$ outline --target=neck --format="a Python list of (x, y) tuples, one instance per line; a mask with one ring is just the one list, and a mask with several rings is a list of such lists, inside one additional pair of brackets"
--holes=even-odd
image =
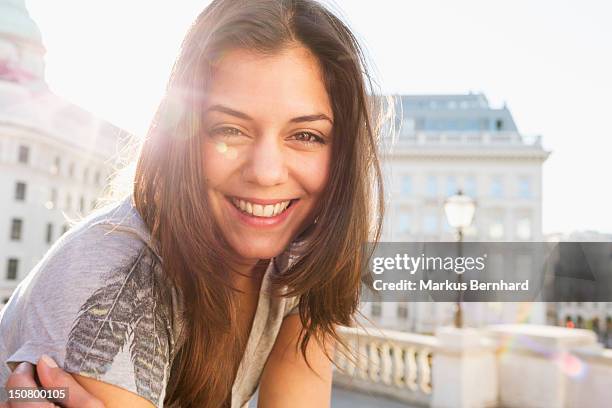
[(258, 292), (261, 282), (270, 260), (268, 259), (261, 259), (259, 260), (255, 260), (251, 262), (242, 262), (231, 265), (233, 268), (232, 281), (235, 288), (247, 293)]

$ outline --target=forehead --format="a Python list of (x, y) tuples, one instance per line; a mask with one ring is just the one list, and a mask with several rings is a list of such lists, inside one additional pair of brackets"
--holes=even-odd
[(273, 55), (265, 55), (242, 49), (236, 49), (225, 52), (213, 65), (206, 103), (207, 105), (222, 104), (247, 112), (251, 115), (265, 114), (299, 115), (312, 113), (316, 111), (332, 116), (331, 104), (322, 77), (320, 66), (315, 56), (304, 47), (291, 47)]

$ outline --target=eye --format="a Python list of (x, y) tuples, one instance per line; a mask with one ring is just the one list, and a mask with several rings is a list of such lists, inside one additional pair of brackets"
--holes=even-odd
[(229, 136), (227, 137), (236, 136), (240, 136), (245, 134), (237, 128), (229, 127), (220, 127), (210, 131), (211, 135)]
[(326, 141), (321, 137), (313, 133), (309, 132), (300, 132), (293, 135), (293, 138), (298, 141), (302, 142), (306, 144), (311, 144), (315, 143), (320, 144), (326, 144)]

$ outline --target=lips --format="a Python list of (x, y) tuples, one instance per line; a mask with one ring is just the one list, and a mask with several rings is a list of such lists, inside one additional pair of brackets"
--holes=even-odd
[[(244, 226), (263, 230), (274, 229), (282, 226), (290, 218), (300, 199), (296, 198), (262, 199), (249, 197), (225, 196), (225, 201), (229, 211), (238, 222)], [(244, 203), (245, 210), (240, 209), (241, 199)], [(248, 203), (251, 207), (251, 213), (248, 213)], [(266, 216), (265, 210), (268, 214), (272, 210), (272, 215)], [(260, 210), (262, 215), (255, 215), (254, 212), (260, 213)], [(278, 211), (275, 216), (275, 211), (278, 205)], [(264, 208), (270, 205), (269, 209)]]
[(235, 208), (246, 214), (256, 217), (262, 217), (269, 218), (278, 216), (288, 208), (294, 200), (278, 200), (275, 202), (272, 200), (250, 200), (233, 197), (228, 197)]

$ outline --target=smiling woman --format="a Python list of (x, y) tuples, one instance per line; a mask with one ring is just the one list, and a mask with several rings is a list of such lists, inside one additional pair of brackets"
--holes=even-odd
[[(204, 111), (202, 143), (203, 173), (207, 177), (206, 192), (210, 208), (231, 248), (242, 258), (251, 261), (262, 258), (270, 258), (281, 252), (307, 225), (312, 224), (317, 203), (327, 182), (332, 145), (333, 112), (316, 58), (303, 46), (297, 43), (287, 45), (276, 54), (264, 57), (249, 50), (237, 49), (226, 52), (214, 65), (210, 86), (204, 99)], [(285, 210), (280, 212), (281, 203)], [(221, 144), (227, 148), (218, 149)]]
[[(52, 249), (18, 289), (0, 320), (3, 332), (15, 333), (0, 351), (1, 358), (14, 366), (23, 361), (35, 364), (42, 386), (68, 386), (78, 401), (96, 401), (107, 406), (244, 407), (259, 385), (259, 405), (266, 407), (324, 407), (330, 404), (332, 349), (344, 346), (335, 329), (339, 325), (353, 325), (362, 283), (362, 262), (367, 262), (363, 244), (378, 238), (382, 213), (382, 186), (376, 150), (378, 124), (374, 122), (381, 100), (375, 97), (358, 43), (346, 26), (325, 8), (312, 0), (214, 0), (195, 21), (184, 40), (164, 97), (141, 148), (131, 195), (82, 221)], [(61, 366), (51, 375), (42, 353), (50, 354)]]

